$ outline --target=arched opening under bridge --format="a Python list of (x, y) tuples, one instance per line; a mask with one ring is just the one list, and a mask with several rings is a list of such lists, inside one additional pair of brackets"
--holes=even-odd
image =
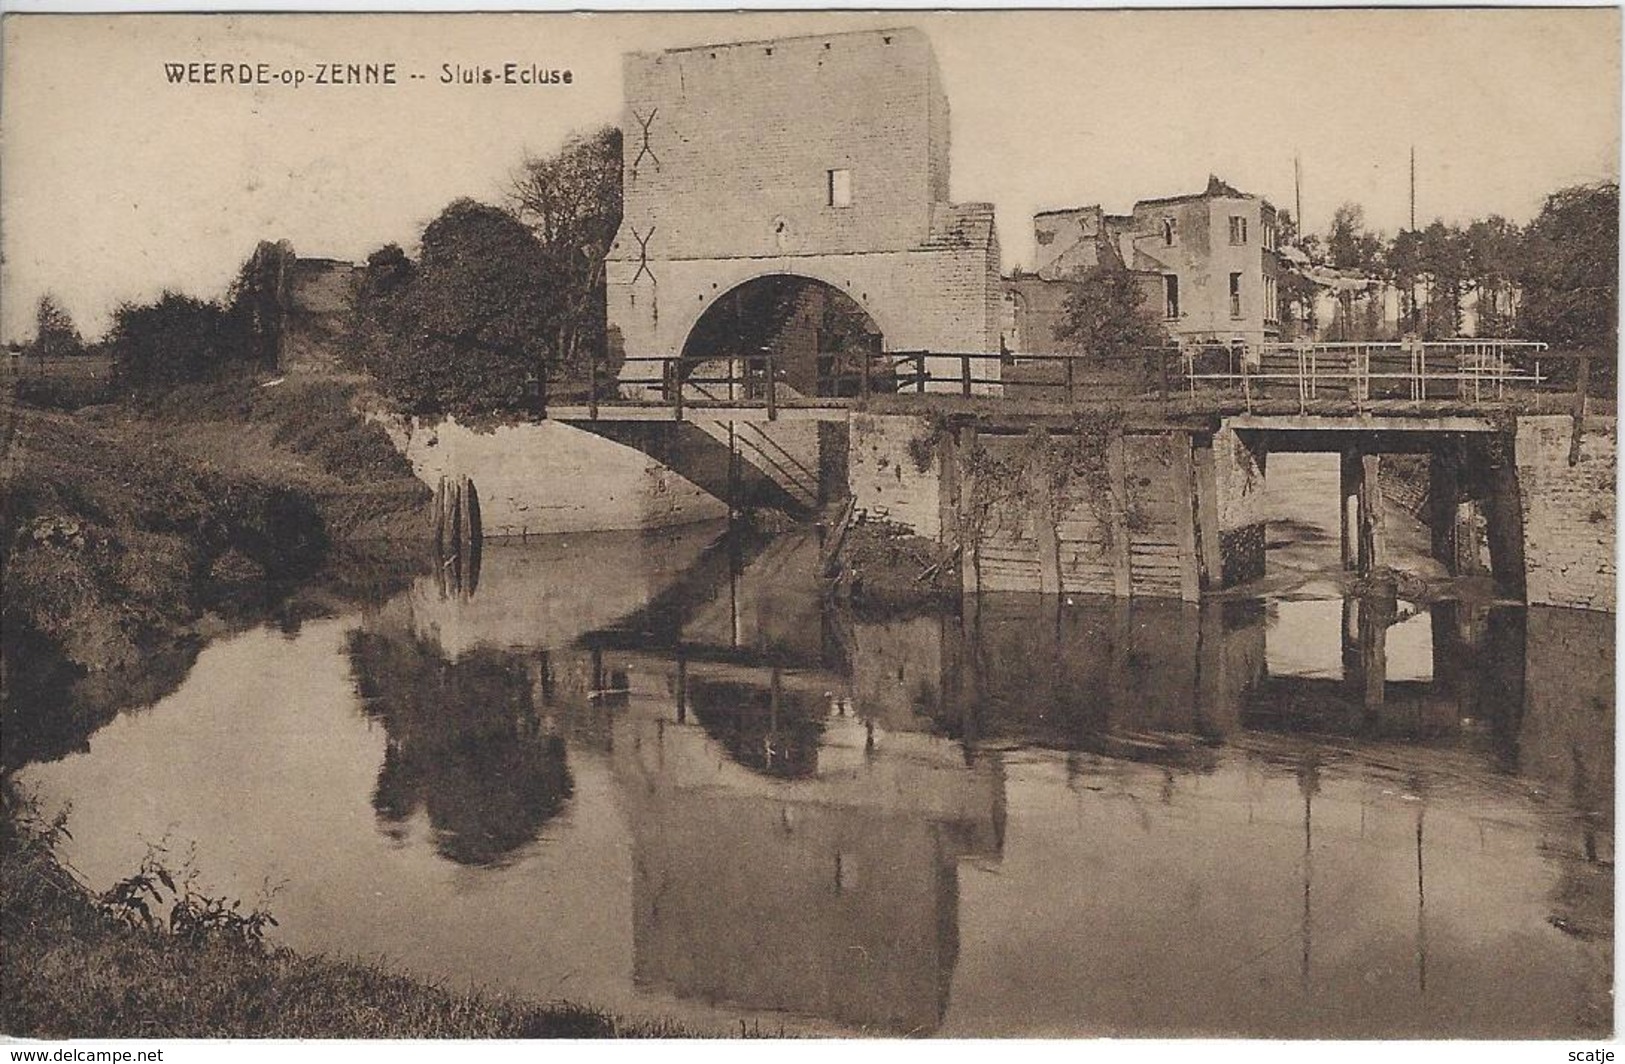
[(883, 349), (883, 334), (871, 315), (850, 296), (827, 283), (798, 275), (772, 274), (751, 279), (723, 293), (699, 317), (684, 343), (682, 371), (689, 388), (715, 399), (758, 398), (770, 364), (780, 388), (808, 397), (859, 396), (867, 380), (869, 392), (896, 392), (896, 375), (889, 362), (878, 357)]

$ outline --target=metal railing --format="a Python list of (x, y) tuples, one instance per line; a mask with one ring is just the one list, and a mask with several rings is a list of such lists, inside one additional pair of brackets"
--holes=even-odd
[(1313, 401), (1330, 398), (1350, 400), (1359, 408), (1377, 399), (1427, 400), (1444, 399), (1475, 403), (1506, 398), (1509, 388), (1536, 387), (1545, 381), (1537, 356), (1545, 355), (1547, 344), (1529, 341), (1491, 340), (1409, 341), (1268, 344), (1257, 347), (1189, 346), (1183, 354), (1182, 375), (1191, 396), (1213, 391), (1238, 392), (1249, 407), (1256, 398), (1296, 398), (1301, 408)]

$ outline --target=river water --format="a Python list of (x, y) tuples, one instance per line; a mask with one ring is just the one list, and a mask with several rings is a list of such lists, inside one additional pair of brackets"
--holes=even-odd
[(1300, 504), (1273, 542), (1270, 594), (1202, 604), (987, 595), (960, 608), (887, 615), (826, 603), (817, 590), (814, 532), (748, 539), (713, 527), (566, 537), (487, 547), (476, 582), (428, 577), (373, 610), (226, 637), (205, 648), (177, 691), (96, 731), (86, 750), (20, 773), (49, 809), (72, 804), (67, 857), (98, 888), (134, 871), (150, 844), (194, 865), (208, 889), (254, 901), (267, 891), (281, 942), (302, 950), (382, 960), (438, 981), (684, 1020), (700, 1029), (838, 1034), (1578, 1037), (1612, 1026), (1613, 762), (1612, 617), (1473, 599), (1387, 605), (1343, 597), (1324, 551), (1327, 515)]

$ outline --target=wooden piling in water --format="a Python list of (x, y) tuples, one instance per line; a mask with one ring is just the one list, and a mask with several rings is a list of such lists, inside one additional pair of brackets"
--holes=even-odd
[(1358, 541), (1357, 518), (1351, 510), (1351, 503), (1358, 495), (1361, 472), (1358, 453), (1351, 449), (1346, 449), (1340, 453), (1339, 482), (1339, 509), (1340, 555), (1343, 570), (1354, 571), (1358, 565)]
[(437, 559), (443, 558), (445, 554), (447, 529), (446, 524), (446, 499), (448, 488), (446, 476), (441, 476), (437, 484), (434, 503), (433, 532), (434, 545)]
[(1429, 458), (1428, 509), (1431, 554), (1435, 559), (1444, 563), (1450, 575), (1460, 575), (1457, 571), (1456, 523), (1458, 502), (1460, 495), (1460, 465), (1459, 454), (1435, 448)]
[(1193, 454), (1195, 469), (1194, 486), (1195, 494), (1196, 532), (1201, 570), (1201, 588), (1210, 589), (1221, 587), (1223, 581), (1218, 509), (1218, 493), (1215, 455), (1210, 438), (1205, 446), (1195, 447)]
[(1176, 530), (1180, 572), (1180, 592), (1182, 600), (1194, 602), (1200, 600), (1200, 576), (1195, 514), (1196, 485), (1193, 464), (1191, 435), (1187, 433), (1173, 433), (1169, 438), (1173, 484), (1183, 497), (1181, 504), (1176, 507)]
[(1358, 501), (1359, 539), (1358, 559), (1359, 571), (1364, 575), (1386, 565), (1386, 552), (1384, 510), (1380, 487), (1380, 454), (1363, 454), (1360, 459), (1361, 474), (1359, 482)]
[(1049, 448), (1040, 448), (1034, 466), (1025, 473), (1036, 482), (1038, 503), (1031, 517), (1038, 558), (1040, 592), (1050, 594), (1059, 594), (1062, 590), (1059, 554), (1058, 523), (1060, 516), (1056, 511), (1055, 500), (1047, 488), (1050, 480), (1051, 466), (1055, 459)]
[(1124, 441), (1121, 433), (1117, 433), (1108, 441), (1107, 452), (1108, 475), (1112, 497), (1109, 504), (1110, 540), (1114, 595), (1120, 598), (1128, 598), (1132, 592), (1131, 546), (1127, 518), (1128, 492)]

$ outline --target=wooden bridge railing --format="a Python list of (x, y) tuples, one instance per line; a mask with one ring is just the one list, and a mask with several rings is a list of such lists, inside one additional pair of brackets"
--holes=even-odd
[[(1552, 390), (1559, 383), (1542, 371), (1542, 361), (1576, 360), (1577, 396), (1585, 395), (1593, 353), (1551, 352), (1545, 343), (1507, 340), (1271, 343), (1258, 347), (1214, 345), (1159, 346), (1104, 357), (1072, 353), (891, 351), (820, 353), (815, 395), (795, 390), (785, 382), (785, 367), (772, 350), (754, 356), (664, 355), (628, 356), (617, 382), (632, 402), (668, 404), (679, 421), (690, 408), (761, 408), (774, 420), (784, 404), (865, 405), (873, 395), (1013, 394), (1067, 405), (1100, 397), (1100, 374), (1116, 374), (1118, 386), (1133, 394), (1168, 400), (1179, 391), (1194, 399), (1205, 395), (1238, 397), (1249, 411), (1257, 400), (1296, 400), (1301, 410), (1317, 400), (1342, 399), (1361, 409), (1375, 400), (1452, 400), (1474, 404), (1504, 400), (1512, 393)], [(588, 417), (597, 419), (602, 371), (593, 365)]]

